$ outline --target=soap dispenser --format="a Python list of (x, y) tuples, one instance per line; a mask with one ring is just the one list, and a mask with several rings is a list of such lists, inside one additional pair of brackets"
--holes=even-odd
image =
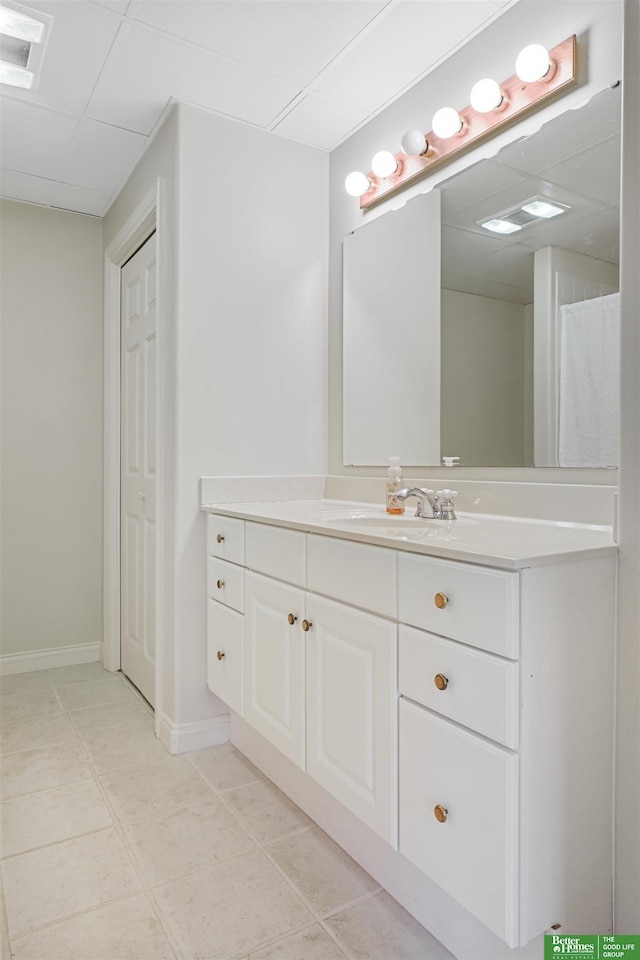
[(389, 458), (388, 479), (386, 485), (386, 509), (389, 514), (398, 515), (403, 514), (405, 510), (404, 503), (398, 499), (397, 494), (402, 487), (403, 482), (399, 456)]

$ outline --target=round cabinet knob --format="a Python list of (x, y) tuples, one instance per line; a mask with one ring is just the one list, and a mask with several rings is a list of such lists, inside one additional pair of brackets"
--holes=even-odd
[(221, 661), (224, 657), (225, 655), (223, 651), (218, 650), (216, 655), (218, 660)]
[(449, 682), (447, 677), (441, 673), (437, 673), (434, 678), (434, 683), (438, 690), (442, 691), (446, 690)]
[(448, 814), (448, 810), (443, 806), (441, 804), (437, 804), (434, 808), (434, 815), (438, 822), (442, 823), (446, 822)]
[(225, 539), (223, 534), (219, 533), (218, 532), (216, 539), (218, 543), (222, 543), (224, 540)]
[(310, 629), (312, 625), (312, 623), (305, 619), (304, 618), (301, 624), (301, 625), (304, 632), (308, 632)]
[(438, 609), (444, 609), (447, 605), (449, 601), (447, 596), (441, 592), (437, 592), (434, 597), (434, 603)]
[(216, 583), (218, 589), (222, 589), (224, 586), (224, 581), (219, 579), (218, 579)]
[(291, 613), (290, 612), (287, 618), (289, 625), (293, 625), (297, 620), (297, 617)]

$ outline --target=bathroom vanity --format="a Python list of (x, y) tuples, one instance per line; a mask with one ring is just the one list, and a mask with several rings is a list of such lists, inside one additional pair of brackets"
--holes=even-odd
[[(557, 923), (564, 933), (605, 933), (611, 929), (612, 781), (615, 547), (609, 528), (465, 514), (451, 523), (413, 518), (409, 503), (404, 517), (391, 518), (378, 505), (322, 500), (206, 506), (208, 685), (232, 710), (232, 741), (253, 744), (252, 759), (316, 819), (324, 797), (331, 810), (321, 825), (424, 923), (424, 891), (413, 878), (427, 877), (439, 890), (441, 929), (461, 923), (445, 906), (458, 904), (509, 947), (523, 946)], [(377, 853), (366, 859), (367, 835)]]

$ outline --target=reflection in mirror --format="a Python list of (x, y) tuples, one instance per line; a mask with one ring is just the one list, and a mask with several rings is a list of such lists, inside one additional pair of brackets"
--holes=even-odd
[[(620, 90), (610, 89), (546, 124), (538, 133), (511, 143), (492, 158), (477, 164), (441, 184), (441, 291), (427, 290), (425, 303), (441, 300), (440, 456), (415, 465), (436, 465), (442, 457), (459, 457), (463, 466), (563, 466), (606, 467), (617, 464), (619, 307), (618, 300), (620, 153)], [(383, 465), (391, 454), (405, 457), (399, 425), (409, 422), (415, 432), (421, 420), (411, 413), (411, 396), (424, 390), (426, 370), (413, 350), (411, 367), (388, 368), (385, 383), (359, 369), (360, 387), (354, 392), (349, 363), (344, 368), (344, 395), (354, 397), (365, 382), (371, 396), (389, 400), (388, 383), (403, 383), (403, 403), (394, 405), (397, 442), (384, 435), (378, 447), (375, 440), (379, 414), (372, 405), (344, 404), (344, 463)], [(419, 304), (407, 302), (406, 285), (396, 281), (383, 254), (378, 262), (367, 258), (361, 279), (383, 277), (395, 314), (420, 318)], [(357, 334), (345, 298), (344, 357), (370, 354), (373, 327), (361, 318)], [(385, 214), (350, 237), (354, 242), (376, 223), (383, 251), (385, 224), (410, 224), (414, 216), (400, 217), (420, 196), (399, 211)], [(366, 458), (349, 449), (347, 438), (367, 435)], [(425, 274), (424, 246), (415, 244), (423, 253), (414, 257), (412, 270)], [(414, 242), (408, 232), (400, 244), (407, 259), (413, 257)], [(345, 291), (358, 282), (345, 259)], [(425, 421), (438, 415), (433, 403)], [(552, 211), (540, 201), (556, 205)]]

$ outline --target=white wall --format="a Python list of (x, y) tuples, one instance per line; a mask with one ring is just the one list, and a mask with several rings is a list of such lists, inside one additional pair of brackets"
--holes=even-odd
[(176, 540), (180, 705), (177, 718), (184, 723), (207, 715), (208, 701), (197, 694), (205, 674), (205, 617), (204, 516), (199, 510), (199, 477), (204, 476), (323, 474), (326, 468), (326, 332), (328, 197), (328, 157), (324, 153), (200, 110), (183, 108), (181, 120), (180, 161), (179, 281)]
[(1, 399), (2, 656), (15, 655), (43, 649), (89, 644), (98, 645), (102, 635), (102, 380), (103, 358), (102, 305), (102, 222), (98, 219), (10, 201), (0, 201), (2, 250), (0, 311), (2, 344)]
[[(331, 153), (331, 197), (329, 327), (329, 473), (354, 473), (342, 465), (342, 423), (341, 294), (342, 286), (341, 243), (344, 236), (365, 222), (403, 204), (410, 197), (425, 191), (517, 138), (535, 131), (547, 120), (583, 103), (621, 77), (622, 3), (617, 0), (585, 0), (579, 3), (572, 0), (520, 0), (496, 21)], [(398, 150), (402, 133), (412, 127), (429, 128), (431, 115), (445, 102), (460, 107), (467, 105), (471, 86), (480, 77), (489, 75), (501, 80), (513, 74), (515, 58), (522, 47), (534, 41), (552, 47), (574, 33), (578, 36), (580, 85), (551, 104), (451, 163), (443, 166), (429, 177), (365, 213), (360, 211), (358, 200), (347, 196), (343, 180), (352, 169), (369, 170), (372, 154), (381, 149)], [(355, 472), (364, 475), (379, 474), (379, 469), (358, 467)], [(407, 475), (420, 476), (420, 470), (406, 470)]]
[(525, 306), (515, 303), (443, 289), (441, 296), (442, 378), (441, 401), (441, 433), (442, 455), (460, 456), (463, 466), (525, 466), (525, 385), (526, 379), (525, 332)]
[(175, 109), (161, 133), (134, 172), (105, 220), (105, 244), (109, 244), (158, 176), (164, 197), (160, 261), (160, 329), (165, 341), (162, 391), (164, 418), (162, 469), (166, 478), (164, 590), (163, 676), (162, 711), (178, 725), (228, 712), (206, 687), (205, 523), (199, 508), (200, 476), (323, 474), (326, 468), (327, 183), (328, 155), (204, 111), (182, 106)]

